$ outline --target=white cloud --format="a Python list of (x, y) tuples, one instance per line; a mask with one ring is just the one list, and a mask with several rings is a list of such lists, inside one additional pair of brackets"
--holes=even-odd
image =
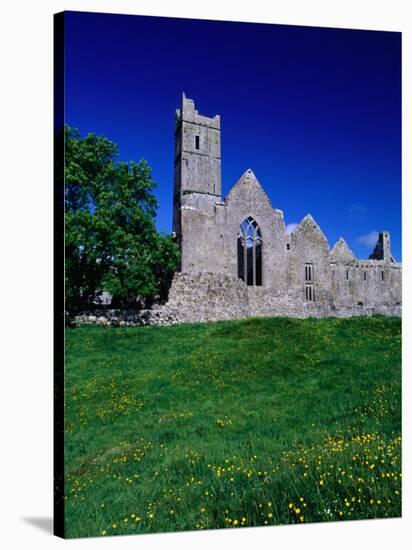
[(298, 225), (298, 223), (291, 223), (286, 225), (286, 230), (287, 234), (293, 233), (292, 232)]
[(374, 247), (376, 243), (379, 235), (377, 231), (372, 231), (367, 234), (361, 236), (356, 239), (356, 242), (360, 244), (364, 245), (368, 247)]

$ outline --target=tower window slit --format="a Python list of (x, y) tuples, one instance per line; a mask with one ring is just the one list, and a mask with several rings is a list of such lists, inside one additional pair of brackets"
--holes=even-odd
[(196, 150), (199, 150), (200, 146), (200, 136), (196, 135), (195, 138), (195, 146)]

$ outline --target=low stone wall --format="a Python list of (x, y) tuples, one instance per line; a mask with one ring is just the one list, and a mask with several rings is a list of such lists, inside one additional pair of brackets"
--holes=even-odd
[(160, 309), (142, 310), (133, 310), (111, 309), (85, 311), (75, 317), (74, 320), (76, 324), (94, 324), (110, 326), (134, 326), (157, 325), (170, 325), (180, 323), (177, 313), (167, 309), (159, 308)]
[(194, 274), (176, 273), (173, 280), (168, 301), (165, 305), (139, 311), (133, 310), (109, 309), (83, 312), (74, 319), (77, 324), (94, 324), (120, 326), (169, 325), (182, 323), (209, 322), (224, 320), (243, 319), (249, 317), (264, 317), (283, 316), (304, 318), (332, 316), (336, 317), (365, 316), (380, 314), (392, 316), (401, 316), (401, 305), (384, 305), (377, 307), (354, 306), (337, 308), (331, 303), (315, 303), (302, 300), (302, 296), (291, 293), (283, 294), (275, 294), (270, 288), (258, 287), (247, 287), (243, 281), (223, 274), (201, 273)]

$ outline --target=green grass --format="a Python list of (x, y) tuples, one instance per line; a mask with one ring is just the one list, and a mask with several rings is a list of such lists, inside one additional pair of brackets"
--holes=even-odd
[(274, 318), (169, 327), (112, 328), (84, 326), (66, 331), (65, 431), (66, 503), (66, 536), (74, 537), (326, 521), (401, 516), (401, 319), (379, 317), (367, 318), (308, 320)]

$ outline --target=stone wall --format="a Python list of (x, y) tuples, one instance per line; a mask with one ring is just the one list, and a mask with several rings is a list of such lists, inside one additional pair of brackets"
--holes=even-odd
[(145, 310), (104, 309), (84, 312), (75, 317), (75, 323), (80, 324), (92, 324), (120, 326), (169, 325), (188, 322), (210, 322), (219, 320), (240, 319), (249, 317), (248, 288), (241, 280), (226, 275), (207, 273), (188, 274), (182, 273), (176, 273), (170, 290), (168, 302), (164, 305)]
[(337, 306), (331, 302), (306, 302), (299, 291), (276, 294), (273, 289), (262, 287), (249, 287), (241, 280), (225, 275), (209, 273), (188, 274), (184, 273), (176, 273), (172, 285), (168, 302), (163, 306), (159, 306), (149, 310), (132, 310), (110, 309), (83, 312), (74, 319), (77, 324), (95, 324), (111, 326), (127, 326), (170, 325), (184, 323), (211, 322), (220, 320), (241, 319), (252, 317), (288, 316), (301, 318), (334, 316), (341, 317), (359, 316), (381, 314), (393, 316), (401, 316), (401, 305), (359, 306)]
[(162, 325), (172, 325), (180, 322), (177, 314), (172, 311), (165, 308), (157, 309), (136, 310), (116, 309), (102, 309), (85, 311), (76, 316), (74, 319), (75, 324), (93, 324), (105, 326), (118, 326), (122, 327), (133, 326)]
[(169, 299), (164, 309), (178, 312), (179, 322), (204, 322), (231, 319), (240, 319), (249, 316), (248, 290), (246, 285), (236, 277), (232, 277), (228, 275), (208, 273), (203, 272), (195, 274), (176, 273), (169, 294)]
[(301, 292), (294, 292), (290, 291), (285, 294), (275, 295), (268, 289), (261, 287), (248, 287), (249, 301), (249, 315), (252, 317), (274, 317), (279, 316), (303, 318), (313, 317), (317, 318), (328, 317), (337, 317), (368, 316), (380, 314), (390, 316), (401, 316), (402, 309), (400, 304), (396, 305), (385, 304), (381, 305), (358, 305), (356, 302), (353, 306), (341, 305), (338, 306), (331, 301), (327, 302), (313, 302), (304, 300)]

